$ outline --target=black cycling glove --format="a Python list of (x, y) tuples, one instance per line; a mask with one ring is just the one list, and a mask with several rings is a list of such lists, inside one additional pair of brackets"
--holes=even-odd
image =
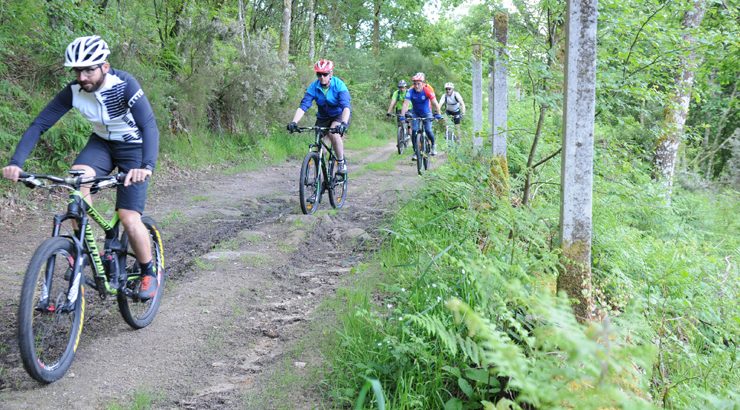
[(290, 122), (287, 126), (287, 130), (292, 133), (294, 132), (298, 132), (299, 131), (298, 126), (296, 122)]
[(343, 122), (342, 122), (336, 126), (336, 129), (337, 133), (342, 134), (344, 134), (347, 130), (348, 126), (347, 123)]

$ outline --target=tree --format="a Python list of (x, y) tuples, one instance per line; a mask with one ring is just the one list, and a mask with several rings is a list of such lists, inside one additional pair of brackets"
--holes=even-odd
[(689, 51), (687, 55), (681, 57), (680, 62), (681, 70), (676, 79), (674, 92), (671, 96), (665, 110), (665, 121), (662, 134), (658, 139), (654, 158), (657, 175), (665, 185), (667, 202), (670, 203), (673, 181), (679, 148), (689, 110), (692, 89), (697, 67), (697, 57), (693, 48), (696, 42), (693, 30), (699, 27), (705, 12), (705, 0), (693, 0), (693, 7), (685, 13), (683, 20), (684, 33), (682, 37), (683, 43)]
[(291, 24), (291, 18), (292, 0), (283, 0), (283, 10), (282, 19), (281, 34), (279, 52), (280, 60), (284, 63), (288, 63), (290, 42)]

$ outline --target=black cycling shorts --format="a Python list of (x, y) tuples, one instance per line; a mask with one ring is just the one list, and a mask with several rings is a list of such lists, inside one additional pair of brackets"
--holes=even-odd
[(456, 125), (461, 123), (461, 111), (451, 111), (447, 110), (446, 113), (448, 115), (452, 116), (454, 124), (456, 124)]
[[(98, 177), (108, 175), (116, 168), (121, 172), (125, 173), (132, 169), (141, 167), (143, 154), (142, 144), (103, 140), (93, 133), (87, 143), (74, 162), (74, 165), (85, 165), (91, 167)], [(144, 182), (133, 184), (127, 187), (121, 185), (117, 186), (116, 210), (121, 209), (131, 210), (143, 213), (146, 200), (148, 184), (148, 180)]]
[[(342, 122), (341, 118), (341, 114), (340, 116), (327, 118), (317, 118), (315, 125), (315, 126), (322, 127), (329, 127), (331, 126), (333, 122), (341, 123)], [(351, 124), (351, 117), (347, 124), (349, 129), (350, 122)]]

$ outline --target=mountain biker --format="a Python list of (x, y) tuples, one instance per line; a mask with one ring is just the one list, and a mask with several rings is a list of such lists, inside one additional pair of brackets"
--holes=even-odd
[(466, 108), (462, 97), (458, 92), (454, 90), (454, 84), (448, 81), (445, 85), (445, 92), (439, 102), (440, 107), (445, 106), (447, 115), (452, 116), (456, 129), (457, 135), (460, 135), (459, 128), (460, 128), (461, 116), (465, 115)]
[[(397, 85), (398, 88), (392, 94), (388, 109), (386, 115), (390, 117), (395, 113), (397, 120), (397, 125), (400, 125), (401, 121), (401, 117), (399, 116), (407, 91), (407, 82), (404, 80), (400, 80)], [(407, 135), (410, 136), (412, 131), (411, 124), (408, 124)], [(410, 117), (410, 113), (406, 112), (406, 117)], [(392, 112), (394, 105), (395, 107), (394, 113)]]
[[(406, 97), (401, 110), (401, 115), (404, 117), (410, 106), (415, 117), (423, 118), (423, 123), (424, 131), (432, 144), (432, 150), (431, 155), (436, 155), (436, 147), (434, 134), (432, 128), (432, 119), (442, 119), (440, 106), (437, 100), (432, 87), (425, 83), (425, 73), (419, 72), (412, 77), (413, 87), (407, 92)], [(419, 120), (413, 121), (412, 142), (416, 148), (416, 131), (420, 128)], [(432, 115), (432, 106), (436, 108), (437, 114)]]
[[(22, 136), (8, 165), (3, 168), (3, 177), (14, 181), (18, 180), (24, 163), (43, 133), (53, 126), (64, 114), (74, 107), (93, 124), (93, 131), (87, 143), (75, 160), (72, 169), (84, 171), (84, 177), (109, 175), (116, 166), (120, 172), (126, 173), (124, 184), (117, 187), (116, 208), (122, 224), (129, 237), (143, 274), (139, 294), (142, 300), (151, 299), (156, 293), (158, 285), (147, 229), (140, 219), (146, 200), (148, 181), (156, 165), (159, 143), (159, 133), (151, 106), (136, 79), (126, 72), (111, 68), (107, 61), (110, 51), (107, 43), (97, 35), (76, 38), (66, 49), (64, 66), (69, 67), (76, 78), (59, 92), (34, 120)], [(87, 201), (91, 202), (89, 185), (79, 189)]]
[(347, 87), (341, 79), (333, 76), (334, 63), (330, 60), (321, 59), (313, 65), (317, 78), (308, 86), (299, 107), (296, 111), (292, 121), (286, 126), (289, 132), (298, 132), (297, 124), (315, 100), (318, 110), (315, 126), (336, 128), (337, 132), (327, 134), (337, 155), (337, 174), (347, 174), (347, 166), (344, 156), (342, 138), (348, 128), (351, 116), (351, 98)]

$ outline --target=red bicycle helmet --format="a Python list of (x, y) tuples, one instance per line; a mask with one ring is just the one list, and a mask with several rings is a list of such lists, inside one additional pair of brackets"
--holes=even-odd
[(425, 82), (425, 74), (422, 72), (418, 72), (412, 77), (412, 81), (420, 81)]
[(332, 71), (334, 67), (334, 63), (331, 60), (321, 59), (315, 63), (314, 67), (314, 71), (318, 73), (320, 72), (323, 73), (327, 73)]

